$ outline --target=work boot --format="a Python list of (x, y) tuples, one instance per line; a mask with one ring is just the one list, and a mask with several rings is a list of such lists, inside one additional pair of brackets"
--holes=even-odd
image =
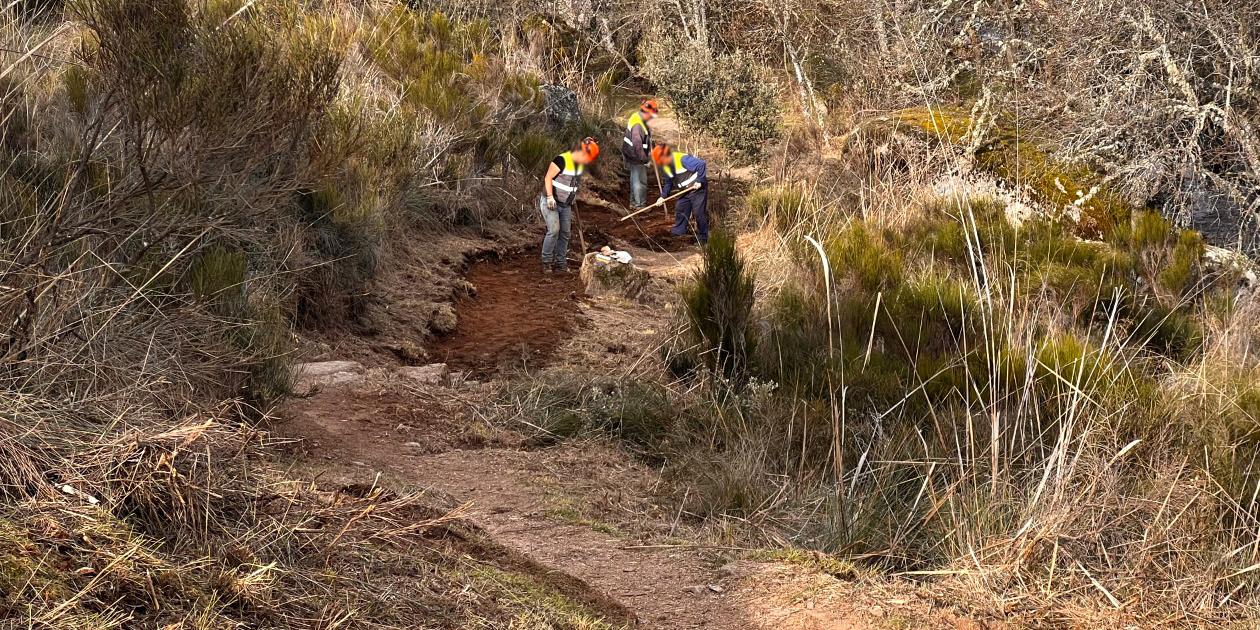
[(570, 267), (566, 264), (561, 264), (556, 267), (555, 270), (557, 272), (566, 274), (571, 273)]
[(542, 273), (548, 275), (553, 274), (553, 266), (549, 263), (542, 263)]

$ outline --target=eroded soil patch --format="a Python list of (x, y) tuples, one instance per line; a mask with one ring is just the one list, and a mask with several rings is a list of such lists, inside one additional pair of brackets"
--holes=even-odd
[(475, 294), (457, 299), (455, 306), (458, 324), (453, 334), (434, 340), (429, 353), (433, 360), (446, 362), (451, 368), (486, 375), (502, 367), (535, 367), (546, 361), (565, 337), (579, 326), (582, 318), (579, 307), (583, 289), (574, 263), (569, 263), (573, 273), (543, 274), (536, 250), (525, 250), (498, 257), (486, 257), (472, 263), (465, 278), (475, 289)]
[(594, 251), (605, 245), (618, 249), (625, 244), (650, 250), (670, 252), (681, 250), (695, 243), (691, 236), (679, 238), (671, 235), (674, 218), (672, 209), (667, 212), (659, 207), (622, 222), (621, 217), (609, 209), (579, 202), (578, 212), (588, 246)]

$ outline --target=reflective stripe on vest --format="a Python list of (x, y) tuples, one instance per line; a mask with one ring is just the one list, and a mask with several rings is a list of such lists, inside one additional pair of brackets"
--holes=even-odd
[(631, 133), (636, 126), (641, 126), (644, 132), (643, 137), (643, 142), (641, 147), (643, 151), (650, 151), (651, 147), (650, 137), (650, 129), (642, 118), (640, 112), (635, 112), (630, 116), (628, 120), (625, 134), (623, 138), (624, 143), (633, 147), (634, 144), (631, 138)]
[(669, 164), (662, 168), (667, 175), (673, 179), (673, 190), (681, 190), (692, 186), (698, 179), (698, 173), (689, 171), (683, 164), (683, 158), (687, 155), (680, 152), (675, 152), (672, 168)]
[(565, 168), (553, 178), (552, 183), (554, 190), (559, 191), (564, 195), (557, 195), (557, 202), (563, 205), (570, 205), (576, 196), (581, 178), (584, 172), (584, 166), (575, 162), (572, 152), (566, 152), (560, 155), (564, 159)]

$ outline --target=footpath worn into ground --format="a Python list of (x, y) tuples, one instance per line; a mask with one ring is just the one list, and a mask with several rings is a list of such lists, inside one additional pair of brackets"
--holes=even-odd
[[(591, 252), (605, 245), (632, 252), (635, 265), (651, 278), (647, 298), (631, 300), (612, 295), (588, 296), (578, 273), (543, 275), (532, 247), (467, 248), (461, 278), (450, 282), (455, 325), (422, 339), (406, 339), (407, 326), (390, 326), (388, 352), (359, 352), (351, 342), (326, 345), (319, 362), (306, 365), (295, 397), (281, 409), (276, 433), (289, 440), (295, 469), (317, 480), (389, 486), (396, 491), (422, 491), (510, 554), (521, 556), (543, 582), (563, 585), (567, 595), (594, 606), (610, 624), (663, 629), (710, 628), (719, 629), (992, 628), (934, 604), (934, 600), (907, 584), (832, 576), (810, 562), (786, 561), (772, 551), (714, 547), (690, 529), (694, 525), (662, 496), (660, 474), (613, 445), (583, 439), (542, 448), (497, 418), (498, 391), (524, 378), (544, 378), (547, 365), (628, 374), (654, 360), (671, 321), (677, 286), (701, 264), (695, 244), (669, 236), (673, 216), (664, 208), (621, 222), (626, 210), (614, 202), (620, 182), (592, 182), (575, 222), (571, 266), (581, 263), (580, 242)], [(397, 273), (407, 282), (428, 272), (409, 269), (406, 260)], [(397, 311), (389, 318), (407, 322)]]
[(808, 565), (761, 560), (744, 550), (712, 548), (689, 541), (686, 525), (651, 501), (657, 475), (610, 446), (595, 442), (570, 443), (548, 448), (531, 448), (517, 435), (488, 426), (478, 411), (491, 403), (485, 384), (457, 383), (390, 370), (367, 371), (330, 379), (314, 395), (294, 400), (285, 409), (281, 434), (296, 441), (292, 448), (300, 470), (325, 480), (391, 486), (400, 490), (423, 490), (449, 509), (461, 508), (465, 519), (496, 543), (528, 559), (547, 581), (577, 584), (583, 601), (607, 603), (605, 610), (613, 620), (623, 611), (636, 627), (670, 629), (694, 628), (835, 629), (858, 628), (985, 628), (896, 588), (839, 579)]
[[(311, 364), (299, 386), (299, 394), (282, 409), (278, 433), (291, 440), (297, 469), (314, 478), (424, 492), (449, 509), (461, 508), (465, 519), (499, 545), (528, 559), (547, 581), (576, 585), (579, 600), (604, 603), (608, 620), (624, 618), (643, 628), (972, 628), (985, 627), (888, 586), (838, 579), (808, 564), (771, 561), (751, 550), (715, 548), (697, 543), (680, 513), (667, 511), (656, 498), (661, 482), (656, 473), (617, 448), (597, 442), (566, 443), (546, 448), (535, 447), (520, 434), (489, 420), (497, 400), (494, 392), (514, 370), (539, 370), (549, 362), (579, 360), (599, 370), (629, 369), (651, 353), (669, 316), (659, 308), (616, 298), (587, 299), (576, 274), (543, 277), (527, 252), (477, 258), (467, 275), (475, 290), (459, 303), (460, 327), (433, 346), (441, 364), (375, 367), (352, 361)], [(636, 250), (637, 262), (664, 286), (685, 275), (700, 262), (694, 248), (657, 252)]]

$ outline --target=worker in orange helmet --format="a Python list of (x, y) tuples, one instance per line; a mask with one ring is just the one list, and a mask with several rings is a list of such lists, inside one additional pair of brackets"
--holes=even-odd
[(675, 222), (671, 232), (675, 236), (680, 237), (688, 234), (690, 219), (695, 218), (695, 233), (700, 244), (704, 246), (709, 236), (709, 223), (707, 211), (707, 163), (699, 158), (673, 149), (668, 145), (663, 144), (652, 148), (651, 155), (653, 162), (660, 167), (665, 176), (663, 184), (662, 199), (669, 196), (672, 191), (688, 191), (676, 201), (675, 212)]
[(655, 100), (649, 99), (642, 102), (637, 111), (631, 114), (627, 122), (622, 147), (622, 153), (629, 173), (631, 205), (636, 209), (644, 207), (646, 200), (648, 166), (651, 162), (650, 152), (652, 147), (652, 137), (649, 123), (657, 114), (659, 109)]
[(550, 274), (555, 270), (568, 273), (568, 246), (573, 207), (576, 201), (581, 180), (587, 166), (594, 162), (600, 150), (595, 140), (589, 137), (583, 140), (572, 150), (558, 155), (549, 165), (544, 180), (544, 194), (539, 199), (539, 207), (546, 225), (546, 234), (542, 243), (541, 258), (543, 273)]

